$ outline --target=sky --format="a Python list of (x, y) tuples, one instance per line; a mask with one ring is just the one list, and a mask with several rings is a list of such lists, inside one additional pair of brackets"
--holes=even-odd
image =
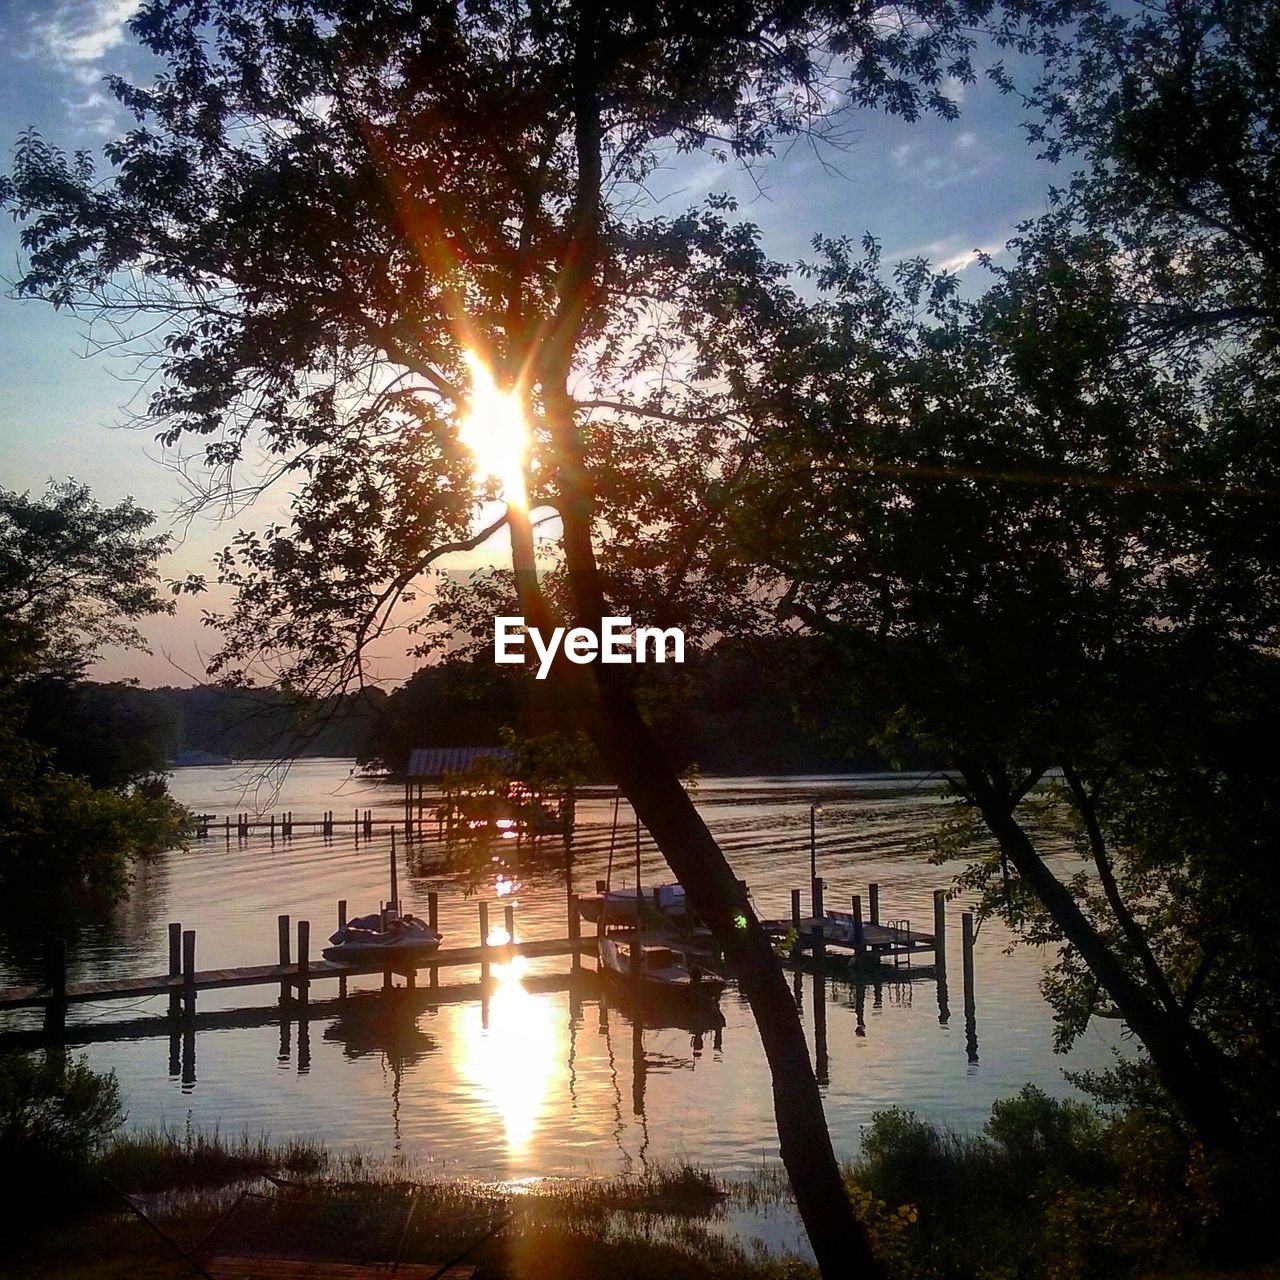
[[(976, 85), (946, 85), (960, 109), (959, 120), (906, 123), (866, 110), (848, 118), (848, 146), (818, 155), (802, 144), (780, 154), (754, 179), (698, 154), (660, 171), (650, 185), (658, 208), (675, 213), (715, 191), (738, 195), (741, 216), (760, 225), (767, 253), (786, 262), (805, 257), (813, 234), (859, 236), (868, 231), (882, 241), (886, 263), (922, 255), (938, 266), (961, 272), (966, 284), (981, 285), (974, 251), (1000, 252), (1018, 222), (1045, 210), (1049, 186), (1064, 179), (1035, 155), (1020, 127), (1023, 111), (1016, 96), (1003, 96), (981, 74)], [(125, 356), (95, 353), (83, 320), (38, 301), (18, 300), (7, 287), (0, 299), (0, 487), (38, 493), (53, 479), (76, 478), (104, 505), (131, 497), (156, 514), (158, 527), (173, 532), (175, 545), (160, 568), (167, 579), (209, 572), (211, 557), (242, 527), (257, 527), (279, 513), (283, 493), (228, 523), (183, 517), (184, 483), (138, 414), (148, 394), (135, 363)], [(125, 26), (140, 0), (0, 0), (0, 140), (8, 169), (18, 134), (32, 126), (61, 150), (98, 149), (130, 124), (103, 89), (102, 77), (109, 72), (147, 80), (156, 67)], [(109, 651), (92, 674), (99, 679), (134, 679), (145, 685), (187, 685), (203, 679), (204, 660), (216, 647), (217, 636), (199, 624), (203, 604), (184, 596), (176, 615), (145, 623), (151, 653)], [(21, 271), (20, 228), (7, 218), (0, 222), (0, 279), (10, 283)], [(396, 679), (410, 673), (407, 661), (389, 660), (382, 673)], [(1035, 68), (1013, 64), (1015, 77), (1029, 82)]]

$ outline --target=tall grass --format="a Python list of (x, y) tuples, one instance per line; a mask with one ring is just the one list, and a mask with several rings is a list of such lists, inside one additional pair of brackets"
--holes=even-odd
[(218, 1186), (268, 1176), (317, 1176), (331, 1164), (331, 1157), (322, 1144), (300, 1139), (275, 1144), (266, 1133), (255, 1135), (245, 1132), (232, 1139), (225, 1138), (217, 1127), (210, 1131), (194, 1129), (189, 1121), (183, 1130), (160, 1126), (119, 1134), (106, 1145), (97, 1160), (95, 1171), (126, 1191), (144, 1193)]

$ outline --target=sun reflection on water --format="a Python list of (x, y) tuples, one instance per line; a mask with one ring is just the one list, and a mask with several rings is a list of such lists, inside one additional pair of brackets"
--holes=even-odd
[(482, 1016), (468, 1023), (461, 1069), (502, 1121), (509, 1156), (523, 1158), (529, 1153), (558, 1060), (564, 1057), (548, 1000), (528, 991), (521, 980), (529, 967), (526, 958), (514, 955), (508, 962), (491, 966), (495, 985)]

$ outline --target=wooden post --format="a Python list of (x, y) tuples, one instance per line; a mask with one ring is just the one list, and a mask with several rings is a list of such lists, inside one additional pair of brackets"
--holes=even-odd
[[(337, 907), (337, 928), (340, 932), (345, 926), (348, 918), (347, 911), (347, 900), (338, 900)], [(344, 1000), (347, 995), (347, 980), (345, 975), (340, 975), (339, 980), (339, 998)]]
[(504, 921), (505, 927), (508, 937), (508, 945), (514, 945), (516, 936), (515, 929), (514, 907), (511, 905), (506, 905), (504, 913)]
[(309, 981), (309, 963), (310, 925), (308, 920), (299, 920), (297, 924), (298, 978), (298, 997), (301, 1003), (306, 1003), (308, 999)]
[(182, 936), (182, 956), (184, 1013), (189, 1018), (194, 1017), (196, 996), (195, 983), (195, 956), (196, 934), (194, 930), (184, 930)]
[(813, 926), (812, 943), (812, 951), (815, 962), (821, 964), (825, 959), (824, 925), (819, 921)]
[(879, 884), (874, 882), (869, 885), (869, 923), (874, 926), (878, 926), (880, 922), (879, 899)]
[(45, 958), (45, 981), (53, 999), (57, 1001), (65, 1001), (66, 993), (66, 945), (65, 940), (51, 936), (46, 939)]
[(276, 822), (275, 815), (272, 814), (269, 821), (270, 825), (270, 840), (273, 845), (276, 839)]
[[(290, 917), (286, 915), (279, 915), (277, 920), (278, 928), (278, 963), (284, 968), (290, 964)], [(282, 977), (280, 987), (280, 997), (287, 1000), (290, 995), (291, 989), (288, 977)]]
[(973, 1019), (975, 1010), (974, 991), (974, 918), (972, 912), (964, 912), (962, 916), (962, 956), (964, 1005), (966, 1020)]
[(45, 942), (45, 984), (50, 993), (45, 1009), (44, 1029), (46, 1034), (52, 1037), (60, 1037), (65, 1027), (66, 999), (66, 945), (64, 940), (50, 936)]
[(578, 905), (578, 896), (574, 893), (570, 893), (569, 900), (568, 935), (571, 946), (571, 970), (576, 973), (581, 969), (580, 940), (580, 919)]
[(946, 974), (946, 923), (945, 908), (947, 895), (945, 890), (935, 890), (933, 894), (934, 928), (934, 950), (935, 968), (941, 974)]
[[(437, 891), (430, 891), (428, 895), (428, 921), (430, 928), (438, 933), (438, 919), (439, 897)], [(429, 971), (429, 979), (430, 985), (434, 990), (438, 985), (438, 965), (432, 964)]]
[(973, 915), (967, 912), (962, 914), (962, 952), (966, 1049), (968, 1061), (972, 1064), (979, 1062), (976, 1030), (976, 1017), (974, 993), (974, 963), (973, 958), (974, 932)]
[[(171, 978), (177, 978), (181, 973), (181, 948), (182, 928), (180, 923), (172, 922), (168, 924), (168, 973)], [(175, 1015), (179, 1012), (180, 1000), (177, 990), (171, 990), (168, 1007), (170, 1015)]]
[(799, 934), (801, 925), (801, 891), (798, 889), (791, 889), (791, 911), (792, 927)]
[(399, 914), (398, 877), (395, 834), (394, 830), (391, 834), (391, 843), (389, 856), (390, 874), (391, 904), (397, 915)]
[(478, 903), (479, 929), (481, 944), (481, 983), (487, 985), (490, 977), (490, 965), (488, 951), (488, 939), (489, 931), (487, 902)]
[(854, 894), (852, 898), (852, 910), (855, 948), (858, 955), (862, 954), (865, 939), (862, 910), (862, 900), (860, 895)]
[(820, 920), (824, 917), (824, 880), (820, 877), (815, 877), (812, 882), (811, 897), (814, 918)]

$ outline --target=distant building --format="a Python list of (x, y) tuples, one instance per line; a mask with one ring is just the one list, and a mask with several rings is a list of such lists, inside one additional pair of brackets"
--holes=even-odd
[(169, 763), (171, 768), (178, 768), (208, 766), (221, 766), (236, 763), (231, 756), (216, 754), (201, 750), (185, 750), (175, 754)]
[(514, 763), (514, 753), (508, 749), (497, 747), (438, 747), (434, 748), (415, 748), (410, 751), (406, 772), (406, 780), (416, 782), (438, 780), (448, 774), (457, 774), (472, 769), (481, 759), (489, 759), (500, 765)]

